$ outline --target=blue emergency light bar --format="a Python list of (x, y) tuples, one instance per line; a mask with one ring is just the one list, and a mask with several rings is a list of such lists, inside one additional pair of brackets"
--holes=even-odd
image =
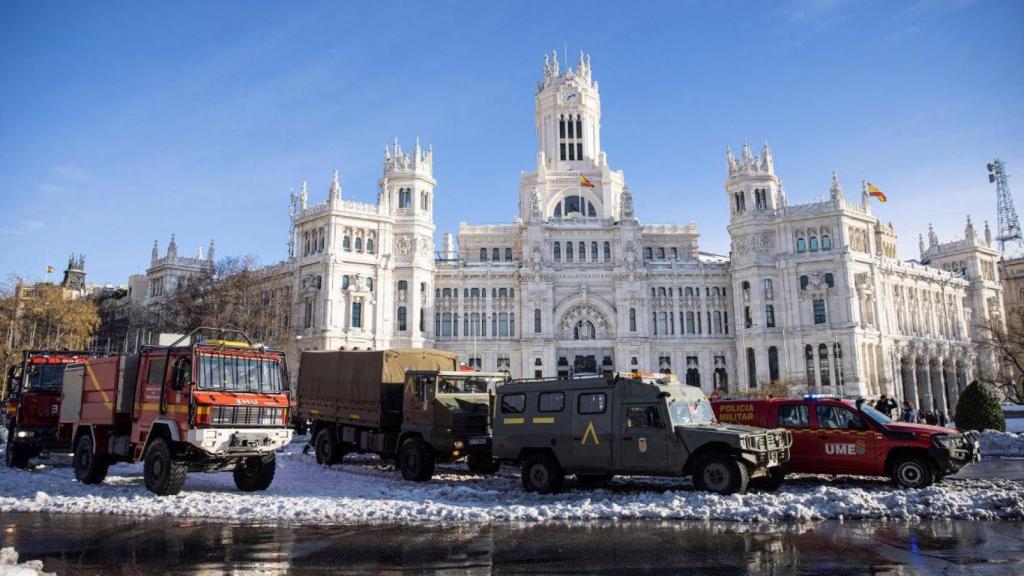
[(835, 394), (805, 394), (802, 398), (806, 400), (825, 399), (837, 399), (840, 397)]

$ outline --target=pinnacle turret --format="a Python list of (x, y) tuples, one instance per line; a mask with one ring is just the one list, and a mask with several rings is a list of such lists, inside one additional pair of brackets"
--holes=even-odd
[(332, 175), (332, 182), (330, 187), (329, 192), (328, 198), (331, 203), (336, 202), (341, 199), (341, 188), (339, 178), (339, 171), (335, 169)]
[(844, 197), (844, 193), (836, 171), (832, 171), (832, 181), (830, 187), (830, 197), (833, 199), (841, 199)]
[(741, 151), (741, 158), (737, 160), (728, 146), (726, 152), (729, 177), (760, 175), (774, 175), (774, 158), (769, 144), (765, 140), (760, 154), (755, 156), (745, 139)]
[(402, 149), (397, 138), (394, 139), (391, 149), (385, 148), (384, 176), (398, 172), (413, 172), (432, 177), (432, 146), (428, 146), (424, 151), (417, 136), (413, 151), (411, 155)]

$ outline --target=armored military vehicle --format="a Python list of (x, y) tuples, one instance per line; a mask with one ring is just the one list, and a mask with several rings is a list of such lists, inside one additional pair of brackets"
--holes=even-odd
[(643, 377), (632, 373), (569, 379), (541, 379), (514, 381), (498, 389), (493, 429), (493, 453), (496, 459), (522, 465), (522, 486), (530, 492), (551, 493), (561, 489), (565, 475), (573, 473), (582, 484), (609, 480), (614, 475), (681, 476), (691, 475), (697, 489), (724, 494), (743, 493), (752, 481), (774, 490), (782, 481), (792, 439), (790, 433), (781, 429), (772, 430), (717, 422), (708, 400), (699, 388), (680, 384), (674, 376)]
[(458, 355), (432, 349), (394, 349), (379, 351), (307, 351), (302, 353), (297, 386), (297, 416), (311, 421), (312, 441), (318, 463), (329, 465), (338, 463), (346, 453), (374, 453), (388, 460), (394, 460), (406, 480), (422, 482), (432, 477), (436, 463), (466, 459), (471, 470), (478, 473), (494, 473), (500, 464), (491, 457), (490, 424), (491, 402), (495, 388), (507, 380), (507, 374), (458, 371)]

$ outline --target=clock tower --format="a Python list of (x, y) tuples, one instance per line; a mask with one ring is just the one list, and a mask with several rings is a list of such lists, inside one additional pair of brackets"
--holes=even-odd
[(538, 82), (536, 100), (536, 114), (535, 119), (539, 151), (543, 153), (548, 170), (587, 170), (597, 167), (600, 150), (600, 100), (597, 82), (592, 81), (589, 55), (580, 52), (578, 65), (574, 71), (566, 62), (567, 70), (561, 72), (557, 54), (553, 51), (550, 56), (545, 56), (543, 79)]

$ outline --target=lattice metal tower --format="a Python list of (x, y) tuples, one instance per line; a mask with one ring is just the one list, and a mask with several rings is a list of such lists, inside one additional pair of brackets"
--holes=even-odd
[(987, 165), (989, 181), (995, 183), (997, 187), (997, 204), (998, 234), (996, 239), (999, 244), (1000, 251), (1006, 256), (1009, 251), (1015, 252), (1016, 256), (1024, 256), (1024, 238), (1008, 184), (1008, 180), (1005, 169), (1005, 164), (997, 158)]

